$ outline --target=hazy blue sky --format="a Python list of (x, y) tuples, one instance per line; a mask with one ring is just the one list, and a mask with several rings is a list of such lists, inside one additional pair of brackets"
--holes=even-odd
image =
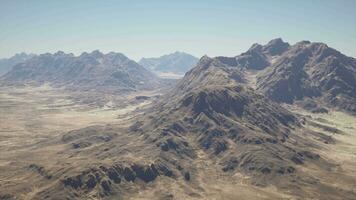
[(0, 0), (0, 57), (8, 57), (18, 52), (30, 52), (35, 53), (54, 52), (61, 50), (78, 54), (84, 51), (99, 49), (104, 52), (114, 51), (121, 52), (134, 59), (142, 57), (158, 56), (178, 50), (187, 52), (199, 57), (205, 54), (210, 56), (223, 55), (231, 56), (236, 55), (246, 50), (255, 42), (264, 43), (276, 37), (281, 37), (292, 44), (301, 40), (307, 40), (324, 42), (350, 56), (356, 57), (356, 0), (257, 0), (253, 1), (223, 0), (177, 0), (173, 1), (163, 0), (81, 0)]

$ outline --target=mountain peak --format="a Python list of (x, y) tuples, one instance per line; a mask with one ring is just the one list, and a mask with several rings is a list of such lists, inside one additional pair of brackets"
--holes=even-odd
[(129, 58), (123, 54), (122, 53), (110, 52), (107, 54), (104, 55), (112, 59), (125, 60), (129, 60)]
[(282, 38), (276, 38), (271, 40), (266, 44), (269, 45), (284, 44), (285, 43)]
[(261, 50), (263, 46), (257, 43), (254, 43), (249, 49), (248, 51), (261, 51)]
[(199, 60), (199, 62), (206, 60), (212, 60), (212, 58), (211, 58), (207, 55), (202, 56)]
[(284, 52), (290, 47), (289, 43), (285, 42), (280, 38), (277, 38), (270, 41), (263, 47), (264, 51), (265, 51), (272, 56), (277, 55), (279, 55)]
[(52, 55), (55, 56), (73, 56), (73, 54), (72, 53), (66, 54), (65, 52), (61, 51), (57, 51), (57, 52)]
[(304, 41), (297, 42), (296, 45), (298, 46), (303, 45), (307, 45), (311, 44), (311, 42), (307, 40), (302, 40)]
[(104, 54), (98, 50), (95, 50), (91, 52), (90, 55), (96, 57), (102, 57)]

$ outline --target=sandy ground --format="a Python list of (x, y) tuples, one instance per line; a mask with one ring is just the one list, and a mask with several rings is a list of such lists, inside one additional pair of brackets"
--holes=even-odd
[[(108, 100), (106, 103), (94, 104), (91, 98), (96, 96), (86, 96), (82, 93), (73, 95), (73, 91), (67, 91), (60, 89), (55, 89), (45, 85), (40, 87), (4, 88), (0, 88), (0, 193), (10, 193), (15, 194), (22, 199), (29, 199), (40, 190), (51, 186), (46, 184), (40, 176), (37, 176), (27, 168), (31, 163), (45, 165), (46, 169), (52, 170), (58, 170), (68, 165), (60, 152), (66, 149), (65, 145), (61, 144), (49, 145), (48, 147), (40, 144), (56, 140), (63, 134), (71, 130), (79, 129), (94, 125), (117, 124), (121, 126), (126, 126), (132, 123), (131, 118), (141, 113), (148, 105), (152, 103), (152, 99), (140, 100), (135, 99), (136, 94), (124, 95), (117, 97), (99, 98)], [(138, 95), (154, 96), (158, 93), (146, 91)], [(80, 103), (79, 98), (87, 98), (90, 104)], [(89, 162), (88, 158), (78, 158), (78, 162)], [(115, 106), (111, 99), (115, 99)]]
[[(33, 88), (29, 87), (13, 89), (0, 88), (0, 152), (0, 166), (4, 164), (4, 158), (9, 151), (24, 148), (42, 140), (51, 138), (72, 130), (82, 128), (93, 125), (114, 124), (123, 123), (140, 109), (151, 103), (150, 100), (141, 101), (134, 104), (121, 107), (116, 107), (112, 108), (109, 101), (104, 107), (93, 107), (83, 104), (75, 104), (70, 94), (62, 90), (56, 90), (47, 86)], [(134, 98), (132, 94), (129, 98)]]
[[(324, 134), (330, 136), (335, 140), (335, 144), (327, 144), (323, 145), (323, 148), (318, 151), (318, 154), (327, 159), (330, 160), (338, 166), (333, 173), (329, 173), (327, 177), (323, 176), (327, 182), (337, 188), (344, 188), (354, 192), (356, 192), (356, 123), (356, 117), (350, 115), (336, 110), (329, 110), (329, 113), (325, 114), (317, 114), (306, 111), (294, 106), (288, 106), (288, 108), (294, 112), (305, 116), (310, 121), (323, 126), (328, 127), (327, 129), (313, 125), (307, 123), (306, 127), (310, 129)], [(316, 176), (320, 175), (318, 171), (309, 166), (309, 170), (313, 171)]]
[(319, 128), (311, 127), (309, 128), (316, 129), (319, 131), (329, 135), (336, 139), (336, 144), (330, 147), (325, 151), (319, 152), (320, 154), (332, 159), (339, 163), (340, 167), (344, 170), (348, 172), (347, 174), (356, 178), (356, 118), (341, 112), (335, 111), (328, 114), (312, 114), (312, 120), (320, 124), (335, 128), (342, 131), (341, 133), (336, 133), (329, 131), (324, 130)]
[(319, 132), (323, 133), (332, 137), (336, 140), (336, 143), (332, 145), (325, 145), (323, 151), (318, 152), (326, 157), (334, 160), (339, 163), (341, 167), (350, 172), (350, 175), (356, 176), (356, 117), (350, 115), (339, 111), (332, 110), (326, 114), (317, 114), (302, 110), (296, 107), (288, 107), (293, 111), (304, 116), (313, 122), (324, 126), (333, 128), (341, 132), (336, 132), (332, 130), (326, 130), (322, 128), (313, 126), (311, 125), (307, 125), (308, 128)]

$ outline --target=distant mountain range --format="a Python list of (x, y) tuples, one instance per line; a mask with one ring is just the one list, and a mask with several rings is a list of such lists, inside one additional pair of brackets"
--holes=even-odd
[[(344, 55), (338, 51), (322, 43), (314, 43), (307, 41), (302, 41), (292, 45), (285, 42), (278, 37), (265, 45), (253, 44), (249, 50), (235, 57), (227, 57), (221, 56), (213, 58), (212, 65), (216, 66), (209, 76), (203, 76), (206, 72), (195, 72), (207, 58), (203, 57), (194, 69), (187, 74), (198, 73), (195, 77), (187, 76), (193, 79), (181, 84), (213, 84), (218, 85), (228, 84), (233, 80), (247, 84), (271, 99), (278, 102), (291, 103), (300, 103), (313, 110), (323, 110), (322, 106), (337, 108), (352, 113), (356, 113), (356, 59)], [(142, 58), (139, 64), (120, 53), (112, 53), (104, 54), (98, 51), (94, 51), (77, 56), (60, 52), (53, 54), (30, 55), (24, 54), (18, 54), (11, 58), (1, 60), (3, 70), (13, 68), (0, 78), (3, 84), (15, 84), (34, 83), (41, 84), (47, 82), (57, 86), (69, 86), (73, 88), (92, 89), (105, 88), (105, 90), (131, 90), (155, 88), (160, 84), (161, 80), (152, 71), (161, 76), (183, 75), (198, 62), (197, 58), (182, 52), (177, 52), (157, 58)], [(226, 80), (225, 75), (231, 78)], [(194, 87), (191, 85), (186, 88)]]
[(33, 54), (20, 53), (13, 56), (14, 57), (0, 59), (0, 76), (6, 73), (11, 70), (12, 67), (17, 64), (24, 62), (29, 59), (36, 55)]
[(175, 74), (180, 75), (182, 76), (194, 66), (195, 66), (199, 59), (189, 54), (182, 52), (177, 52), (170, 54), (166, 55), (156, 58), (142, 58), (138, 63), (150, 70), (155, 72), (159, 75), (163, 75), (171, 73), (171, 74)]
[(16, 65), (7, 73), (1, 77), (2, 82), (8, 84), (13, 84), (36, 83), (36, 84), (49, 83), (55, 86), (70, 86), (70, 88), (84, 89), (123, 90), (152, 89), (159, 85), (160, 81), (157, 76), (134, 61), (129, 59), (124, 55), (120, 53), (113, 53), (104, 54), (97, 50), (90, 53), (84, 53), (79, 56), (75, 56), (72, 54), (67, 54), (63, 52), (41, 54)]

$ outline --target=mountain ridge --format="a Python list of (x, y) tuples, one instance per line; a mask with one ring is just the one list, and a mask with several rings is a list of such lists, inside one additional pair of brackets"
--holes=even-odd
[(6, 84), (28, 83), (33, 82), (37, 84), (41, 84), (48, 82), (56, 86), (67, 86), (72, 89), (76, 88), (89, 89), (93, 88), (111, 90), (121, 90), (125, 91), (141, 89), (151, 89), (156, 87), (161, 83), (158, 77), (134, 61), (125, 56), (124, 54), (111, 52), (107, 54), (104, 54), (97, 50), (90, 53), (85, 52), (78, 56), (74, 56), (72, 53), (67, 54), (61, 51), (59, 51), (53, 54), (48, 53), (35, 56), (26, 62), (15, 65), (12, 70), (1, 77), (2, 82)]
[(253, 87), (275, 101), (291, 104), (296, 101), (302, 101), (307, 98), (323, 103), (327, 106), (343, 110), (356, 114), (356, 59), (347, 56), (323, 43), (314, 43), (307, 41), (298, 42), (294, 45), (290, 45), (279, 38), (277, 38), (264, 45), (255, 44), (246, 52), (234, 57), (226, 57), (220, 56), (213, 58), (231, 68), (238, 68), (241, 72), (241, 77), (245, 79), (249, 79), (246, 72), (254, 74), (257, 80)]
[(13, 56), (9, 58), (4, 58), (0, 59), (0, 76), (4, 75), (6, 73), (11, 70), (11, 68), (15, 65), (19, 63), (24, 62), (29, 59), (36, 55), (34, 54), (18, 53)]

